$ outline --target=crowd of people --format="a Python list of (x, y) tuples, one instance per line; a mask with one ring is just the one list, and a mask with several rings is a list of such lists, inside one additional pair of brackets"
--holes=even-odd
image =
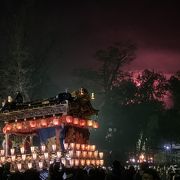
[[(59, 162), (54, 162), (54, 163), (50, 165), (49, 169), (47, 170), (38, 171), (34, 169), (30, 169), (23, 172), (15, 171), (17, 172), (10, 172), (10, 163), (7, 163), (0, 167), (0, 180), (161, 180), (159, 179), (165, 180), (165, 179), (160, 177), (160, 175), (155, 169), (151, 168), (146, 164), (142, 164), (140, 169), (138, 170), (135, 169), (134, 166), (129, 166), (128, 168), (124, 168), (119, 161), (115, 160), (112, 164), (111, 168), (100, 167), (98, 168), (91, 165), (87, 167), (79, 168), (66, 168), (62, 166)], [(170, 179), (166, 179), (166, 180), (172, 180), (174, 179), (168, 178)], [(177, 180), (176, 177), (174, 180)]]

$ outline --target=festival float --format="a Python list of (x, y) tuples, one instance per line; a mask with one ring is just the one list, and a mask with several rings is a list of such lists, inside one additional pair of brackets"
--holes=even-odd
[[(13, 171), (17, 170), (22, 171), (28, 169), (35, 168), (40, 170), (48, 168), (51, 163), (55, 162), (60, 162), (61, 165), (68, 167), (82, 167), (91, 165), (96, 166), (104, 166), (103, 152), (99, 152), (95, 144), (89, 144), (90, 128), (95, 128), (96, 130), (99, 126), (97, 119), (98, 111), (92, 107), (91, 99), (94, 99), (94, 93), (92, 93), (92, 98), (86, 89), (82, 88), (69, 94), (68, 92), (61, 93), (54, 97), (46, 99), (29, 102), (24, 102), (20, 93), (16, 96), (15, 100), (9, 100), (1, 107), (0, 120), (4, 122), (3, 132), (4, 134), (4, 139), (3, 148), (0, 149), (0, 163), (1, 165), (7, 162), (11, 163), (11, 170)], [(64, 151), (60, 144), (60, 129), (62, 126), (64, 130)], [(97, 117), (93, 119), (92, 117)]]

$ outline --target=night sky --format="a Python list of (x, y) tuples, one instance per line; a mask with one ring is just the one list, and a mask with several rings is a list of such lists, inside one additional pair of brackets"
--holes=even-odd
[[(29, 44), (37, 50), (42, 51), (50, 43), (51, 47), (47, 54), (46, 63), (48, 66), (47, 70), (56, 87), (60, 89), (71, 87), (71, 72), (74, 68), (85, 67), (96, 67), (94, 55), (97, 50), (108, 47), (115, 42), (130, 40), (137, 44), (137, 57), (131, 64), (125, 67), (126, 70), (141, 70), (147, 68), (154, 69), (161, 72), (172, 73), (180, 69), (180, 13), (178, 4), (173, 1), (136, 1), (126, 0), (112, 1), (114, 0), (105, 1), (101, 0), (97, 1), (88, 0), (84, 1), (75, 1), (71, 2), (63, 1), (51, 1), (33, 1), (26, 10), (25, 15), (27, 23), (27, 28), (29, 39)], [(7, 21), (11, 22), (8, 18), (13, 11), (18, 11), (22, 1), (12, 1), (8, 0), (0, 8), (1, 31), (0, 34), (0, 53), (7, 45)]]

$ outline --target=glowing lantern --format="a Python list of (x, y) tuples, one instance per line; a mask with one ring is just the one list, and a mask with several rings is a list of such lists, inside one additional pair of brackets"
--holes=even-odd
[(56, 151), (56, 144), (53, 144), (52, 146), (52, 150), (55, 151)]
[(85, 160), (83, 159), (81, 159), (80, 162), (83, 167), (85, 164)]
[(18, 170), (20, 171), (22, 169), (22, 165), (23, 164), (19, 163), (17, 165)]
[(90, 150), (88, 153), (88, 157), (91, 158), (92, 156), (92, 152)]
[(76, 125), (80, 124), (79, 123), (79, 118), (74, 118), (73, 120), (73, 124)]
[(34, 153), (35, 149), (35, 147), (33, 146), (31, 146), (31, 152)]
[(37, 154), (36, 153), (32, 153), (32, 157), (34, 161), (35, 160), (37, 159)]
[(59, 119), (58, 118), (54, 118), (53, 121), (53, 125), (57, 126), (58, 124), (59, 126)]
[(80, 95), (84, 95), (84, 91), (83, 88), (80, 88)]
[(48, 124), (46, 119), (42, 119), (40, 122), (42, 127), (47, 127)]
[(39, 162), (39, 168), (42, 169), (43, 167), (43, 162)]
[(4, 156), (5, 152), (5, 150), (1, 150), (0, 153), (1, 151), (1, 156)]
[(72, 151), (71, 149), (69, 152), (70, 157), (73, 157), (74, 153), (73, 149)]
[(68, 123), (72, 123), (73, 121), (73, 117), (71, 116), (66, 116), (66, 122)]
[(99, 152), (99, 156), (101, 160), (103, 157), (103, 152)]
[(98, 127), (99, 129), (99, 125), (97, 121), (94, 121), (93, 124), (93, 128), (97, 129)]
[(88, 120), (87, 123), (88, 126), (91, 127), (93, 126), (93, 121), (92, 120)]
[(90, 160), (88, 160), (90, 159), (86, 160), (86, 165), (89, 166), (90, 164)]
[(45, 152), (46, 146), (44, 145), (41, 146), (41, 151), (44, 152)]
[(86, 145), (85, 148), (88, 152), (90, 149), (90, 145)]
[(81, 150), (85, 150), (85, 144), (81, 144)]
[(76, 156), (79, 158), (81, 154), (81, 151), (76, 151)]
[(32, 167), (32, 163), (30, 163), (32, 162), (28, 163), (28, 168), (31, 169)]
[(20, 148), (21, 154), (24, 154), (25, 148), (23, 147)]
[(95, 98), (95, 93), (91, 93), (91, 99), (94, 100)]
[(14, 155), (15, 151), (15, 149), (14, 148), (10, 149), (11, 156), (12, 155)]
[(104, 164), (104, 160), (100, 160), (100, 166), (103, 166)]
[(91, 164), (95, 165), (96, 164), (95, 160), (91, 160)]
[(86, 158), (87, 156), (87, 151), (83, 151), (82, 154), (83, 158)]
[(75, 143), (70, 143), (70, 148), (73, 149), (74, 149), (75, 145)]
[(98, 151), (94, 151), (94, 157), (97, 158), (98, 156)]
[(74, 159), (70, 159), (70, 166), (74, 166)]
[(81, 119), (79, 124), (82, 128), (83, 127), (86, 125), (86, 121), (83, 119)]
[(100, 164), (100, 160), (96, 160), (96, 165), (99, 166)]
[(80, 148), (80, 144), (76, 144), (76, 149), (79, 150)]
[(22, 160), (25, 161), (26, 157), (26, 154), (23, 154), (22, 156)]
[(11, 125), (7, 125), (6, 127), (6, 131), (11, 131), (12, 127)]
[(79, 166), (79, 159), (75, 159), (75, 166)]
[(14, 154), (12, 157), (11, 155), (11, 160), (14, 162), (16, 160), (16, 156)]
[(1, 162), (4, 163), (5, 161), (5, 157), (3, 155), (1, 158)]
[(22, 129), (22, 123), (17, 123), (16, 126), (17, 129), (20, 130)]
[(95, 145), (91, 145), (90, 148), (91, 151), (95, 151), (96, 147)]
[(31, 128), (35, 128), (37, 123), (35, 122), (37, 121), (30, 121), (29, 123)]
[(49, 156), (48, 152), (44, 153), (44, 158), (47, 160)]

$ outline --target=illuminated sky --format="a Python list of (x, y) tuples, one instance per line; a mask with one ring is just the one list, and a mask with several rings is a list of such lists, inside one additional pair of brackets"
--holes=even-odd
[[(75, 1), (72, 3), (65, 1), (57, 2), (59, 1), (34, 1), (34, 4), (29, 9), (26, 14), (28, 18), (29, 27), (30, 43), (37, 49), (43, 50), (44, 46), (49, 43), (53, 38), (52, 47), (48, 52), (47, 57), (48, 70), (57, 84), (60, 78), (65, 87), (67, 85), (71, 82), (65, 81), (63, 77), (70, 78), (70, 73), (73, 68), (80, 67), (95, 67), (95, 60), (93, 56), (98, 49), (107, 47), (113, 43), (129, 39), (136, 43), (138, 48), (136, 59), (130, 65), (125, 67), (126, 70), (135, 70), (148, 68), (152, 68), (156, 70), (171, 73), (180, 69), (180, 22), (179, 24), (180, 15), (179, 6), (173, 1), (141, 1), (121, 0), (117, 1), (113, 0), (102, 0), (96, 1), (89, 0), (85, 1)], [(2, 19), (8, 16), (6, 9), (11, 9), (10, 7), (1, 9)], [(5, 40), (0, 33), (1, 39), (0, 46), (1, 48), (5, 45), (1, 43)], [(11, 7), (15, 7), (17, 1), (13, 2)]]

